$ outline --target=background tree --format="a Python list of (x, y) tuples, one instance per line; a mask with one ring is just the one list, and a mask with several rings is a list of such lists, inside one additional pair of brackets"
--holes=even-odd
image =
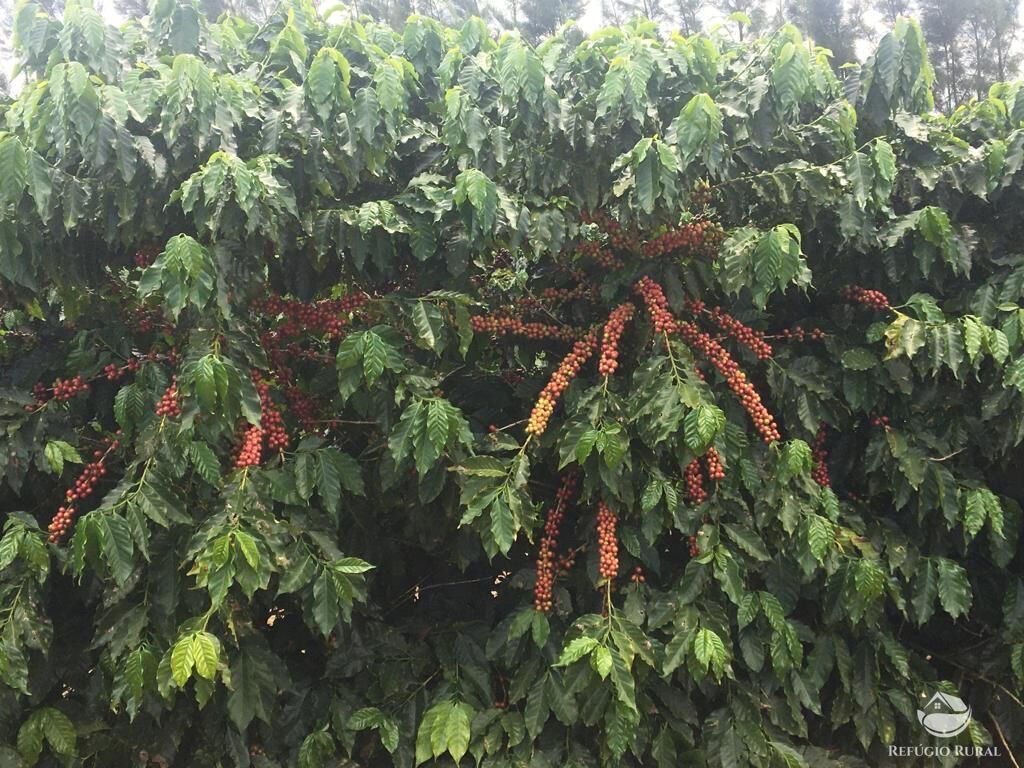
[(864, 35), (866, 30), (862, 16), (863, 11), (859, 3), (840, 0), (795, 0), (786, 6), (786, 17), (808, 35), (815, 43), (832, 51), (834, 65), (839, 66), (843, 64), (857, 61), (856, 44)]

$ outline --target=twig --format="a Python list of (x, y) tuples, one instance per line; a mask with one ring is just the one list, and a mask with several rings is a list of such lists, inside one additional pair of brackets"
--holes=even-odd
[(994, 726), (999, 739), (1006, 751), (1014, 767), (1015, 768), (1021, 768), (1012, 751), (1009, 746), (1004, 734), (1000, 726), (998, 719), (989, 711), (990, 718)]

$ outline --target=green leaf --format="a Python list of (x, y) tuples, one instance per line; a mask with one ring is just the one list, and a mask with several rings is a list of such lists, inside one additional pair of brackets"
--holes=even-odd
[(26, 186), (28, 178), (28, 156), (22, 143), (16, 136), (9, 134), (0, 139), (0, 206), (7, 204), (15, 204), (20, 201)]
[(466, 703), (453, 703), (447, 718), (445, 728), (445, 740), (449, 753), (457, 766), (468, 750), (469, 743), (471, 738), (471, 730), (470, 726), (472, 710)]
[(938, 576), (938, 593), (939, 601), (945, 611), (955, 619), (968, 614), (972, 601), (972, 593), (966, 572), (963, 567), (951, 560), (944, 558), (937, 558)]
[(191, 675), (195, 664), (194, 650), (191, 635), (184, 635), (176, 642), (171, 651), (170, 662), (171, 674), (176, 685), (180, 688), (184, 687)]
[(726, 651), (723, 641), (717, 633), (708, 628), (701, 628), (695, 636), (693, 646), (695, 658), (702, 669), (706, 672), (710, 667), (719, 671), (726, 661)]
[(197, 674), (206, 679), (212, 680), (216, 673), (219, 661), (220, 645), (216, 637), (206, 631), (194, 633), (191, 641), (192, 645), (191, 652)]
[(597, 639), (587, 636), (582, 636), (576, 638), (563, 648), (562, 652), (555, 666), (567, 666), (577, 661), (592, 652), (599, 645)]

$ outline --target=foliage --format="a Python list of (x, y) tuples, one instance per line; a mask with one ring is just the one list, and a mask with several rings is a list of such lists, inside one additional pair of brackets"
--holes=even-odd
[[(330, 765), (343, 757), (358, 765), (893, 765), (886, 745), (922, 743), (914, 704), (933, 689), (960, 690), (976, 715), (958, 742), (1001, 746), (1023, 741), (1024, 595), (1019, 559), (1021, 442), (1024, 432), (1024, 258), (1019, 251), (1024, 101), (1014, 83), (948, 118), (931, 114), (931, 73), (918, 27), (900, 21), (855, 79), (844, 85), (794, 28), (742, 45), (718, 36), (662, 39), (643, 21), (578, 40), (571, 29), (534, 48), (512, 33), (494, 39), (477, 18), (454, 30), (415, 16), (400, 31), (350, 20), (335, 25), (297, 1), (260, 26), (230, 17), (213, 24), (190, 4), (158, 2), (148, 20), (110, 28), (88, 4), (71, 4), (59, 22), (29, 3), (18, 8), (15, 35), (27, 80), (0, 132), (0, 279), (3, 292), (0, 589), (0, 755), (6, 764)], [(535, 573), (552, 589), (534, 602)]]

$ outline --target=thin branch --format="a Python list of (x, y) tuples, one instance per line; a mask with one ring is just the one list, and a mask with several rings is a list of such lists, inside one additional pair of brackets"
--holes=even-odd
[(994, 726), (999, 739), (1007, 753), (1014, 768), (1022, 768), (1011, 750), (997, 718), (990, 711), (989, 713), (991, 721)]

